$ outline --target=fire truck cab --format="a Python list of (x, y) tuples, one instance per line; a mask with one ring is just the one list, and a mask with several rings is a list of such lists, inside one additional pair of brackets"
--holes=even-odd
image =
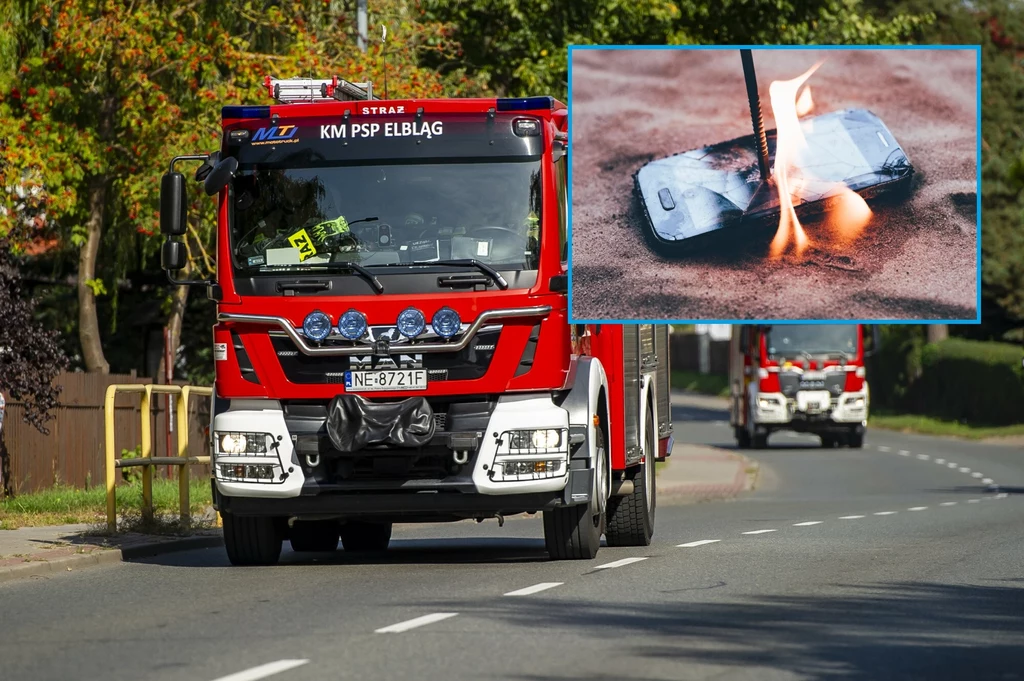
[[(604, 534), (608, 545), (647, 545), (653, 536), (656, 501), (654, 462), (672, 453), (667, 326), (570, 325), (567, 301), (567, 109), (551, 97), (379, 101), (369, 85), (334, 79), (267, 80), (274, 105), (224, 106), (220, 151), (174, 158), (161, 186), (162, 263), (172, 283), (205, 286), (218, 309), (213, 335), (216, 374), (211, 435), (214, 501), (222, 516), (227, 554), (235, 565), (273, 564), (287, 541), (298, 551), (385, 550), (395, 523), (481, 520), (541, 511), (546, 548), (553, 559), (593, 558)], [(185, 281), (175, 278), (186, 263), (186, 186), (177, 163), (200, 163), (195, 176), (219, 205), (215, 281)]]
[(863, 326), (855, 324), (782, 324), (773, 326), (757, 325), (733, 326), (729, 358), (731, 403), (730, 420), (739, 447), (765, 448), (771, 432), (786, 430), (820, 435), (822, 447), (848, 446), (854, 448), (862, 448), (868, 418), (869, 394), (864, 362), (865, 354)]

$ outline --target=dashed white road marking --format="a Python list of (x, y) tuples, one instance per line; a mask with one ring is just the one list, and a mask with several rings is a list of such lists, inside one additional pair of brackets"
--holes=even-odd
[(882, 512), (877, 512), (873, 514), (879, 516), (884, 516), (896, 514), (898, 512), (894, 511), (884, 511)]
[(710, 424), (714, 426), (724, 426), (728, 425), (728, 422), (723, 420), (714, 420), (716, 421), (711, 421)]
[(920, 460), (929, 460), (930, 456), (926, 454), (918, 454), (917, 457)]
[(533, 594), (553, 588), (562, 585), (562, 582), (544, 582), (520, 589), (505, 593), (504, 596), (524, 596)]
[(952, 462), (948, 464), (949, 469), (950, 468), (953, 469), (957, 468), (958, 464), (956, 463), (952, 463)]
[(683, 548), (690, 548), (719, 542), (719, 539), (707, 539), (703, 540), (698, 540), (678, 545), (676, 547)]
[(916, 506), (918, 507), (914, 507), (908, 508), (908, 511), (922, 511), (927, 509), (929, 507), (925, 506)]
[(971, 471), (972, 470), (968, 467), (960, 467), (958, 472), (965, 473), (970, 473)]
[(459, 613), (433, 613), (375, 630), (375, 633), (400, 633), (429, 624), (454, 617)]
[(977, 478), (982, 478), (983, 476), (983, 474), (979, 472), (975, 472), (971, 473), (972, 477)]
[(744, 532), (741, 534), (748, 535), (755, 535), (774, 532), (778, 530), (775, 529), (763, 529), (757, 530)]
[(1001, 499), (1009, 497), (1007, 493), (998, 493), (995, 498), (997, 499)]
[(899, 450), (898, 454), (901, 456), (909, 456), (910, 453), (906, 450)]
[(802, 522), (794, 524), (793, 526), (798, 527), (811, 526), (820, 524), (824, 521), (805, 521), (807, 522)]
[(946, 462), (946, 460), (942, 458), (937, 458), (939, 459), (935, 459), (935, 463), (938, 464), (945, 464)]
[(952, 506), (957, 505), (958, 502), (954, 501), (949, 501), (951, 502), (942, 502), (941, 501), (940, 506)]
[(284, 659), (265, 664), (215, 679), (214, 681), (253, 681), (260, 679), (307, 664), (309, 659)]
[(860, 519), (866, 517), (863, 515), (849, 515), (847, 516), (843, 516), (838, 519)]
[(980, 503), (981, 499), (970, 499), (966, 502), (969, 503)]
[(616, 568), (638, 562), (648, 559), (645, 557), (629, 557), (594, 567), (594, 569), (607, 569)]
[(994, 483), (993, 479), (989, 478), (985, 478), (981, 480), (983, 484), (988, 484), (990, 485)]
[(892, 451), (890, 447), (886, 446), (878, 446), (878, 450), (884, 452), (888, 452)]

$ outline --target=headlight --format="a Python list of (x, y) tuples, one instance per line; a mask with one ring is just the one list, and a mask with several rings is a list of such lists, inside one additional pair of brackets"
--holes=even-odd
[(415, 308), (410, 307), (400, 313), (397, 320), (397, 328), (401, 334), (411, 339), (422, 334), (425, 329), (426, 321), (422, 312)]
[(523, 450), (537, 449), (541, 450), (556, 449), (560, 447), (561, 443), (561, 431), (552, 429), (545, 429), (541, 430), (529, 430), (513, 431), (510, 433), (509, 442), (510, 449)]
[(365, 334), (367, 329), (367, 323), (365, 317), (359, 312), (351, 308), (341, 316), (338, 325), (338, 330), (343, 337), (349, 340), (357, 340)]
[(240, 455), (267, 454), (267, 440), (270, 436), (266, 433), (216, 432), (216, 438), (219, 453), (225, 455)]
[(458, 333), (461, 327), (461, 321), (459, 316), (453, 309), (446, 307), (442, 307), (434, 316), (431, 324), (434, 331), (438, 336), (447, 339), (452, 337)]
[(326, 314), (320, 311), (315, 311), (307, 315), (303, 323), (303, 331), (306, 337), (317, 342), (324, 340), (330, 334), (331, 326), (331, 320)]

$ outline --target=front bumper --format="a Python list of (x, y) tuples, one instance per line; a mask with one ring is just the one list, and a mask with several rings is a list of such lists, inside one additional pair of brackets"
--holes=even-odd
[[(355, 478), (333, 474), (340, 462), (356, 456), (386, 465), (414, 450), (361, 451), (349, 456), (336, 452), (317, 455), (318, 449), (309, 450), (309, 442), (322, 442), (325, 425), (323, 417), (291, 417), (280, 402), (268, 400), (235, 400), (213, 417), (215, 501), (218, 510), (241, 514), (339, 514), (407, 516), (441, 515), (474, 516), (528, 511), (589, 501), (593, 471), (569, 460), (574, 447), (570, 440), (568, 412), (554, 403), (549, 393), (498, 396), (491, 411), (472, 422), (476, 433), (436, 431), (430, 450), (452, 458), (458, 449), (466, 461), (455, 474), (421, 477), (394, 475)], [(272, 445), (266, 455), (239, 457), (220, 453), (218, 432), (269, 433)], [(509, 431), (544, 429), (560, 432), (559, 445), (543, 450), (511, 450)], [(257, 481), (227, 477), (222, 467), (250, 463), (275, 465), (275, 474), (272, 480)], [(555, 470), (544, 474), (506, 474), (506, 468), (516, 462), (530, 462), (543, 460)]]
[(851, 427), (865, 427), (868, 413), (867, 396), (866, 392), (845, 392), (834, 398), (826, 392), (820, 395), (800, 393), (794, 398), (788, 398), (781, 393), (760, 393), (755, 396), (751, 411), (753, 423), (757, 426), (772, 429), (792, 428), (798, 430), (816, 431), (832, 429), (847, 430)]

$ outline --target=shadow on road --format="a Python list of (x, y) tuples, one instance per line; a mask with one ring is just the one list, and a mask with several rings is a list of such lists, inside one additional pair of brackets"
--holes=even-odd
[[(525, 629), (570, 630), (574, 635), (607, 639), (610, 654), (636, 658), (632, 679), (644, 679), (645, 659), (662, 679), (666, 662), (724, 667), (722, 678), (762, 678), (841, 679), (845, 681), (879, 681), (889, 679), (957, 680), (1020, 679), (1024, 674), (1024, 586), (982, 586), (913, 582), (870, 586), (835, 585), (846, 593), (839, 596), (767, 596), (733, 603), (694, 603), (665, 584), (664, 602), (625, 611), (620, 603), (613, 607), (591, 601), (576, 602), (568, 609), (563, 602), (539, 598), (508, 604), (493, 599), (470, 606), (460, 605), (460, 613), (500, 618)], [(509, 676), (514, 679), (597, 679), (596, 675)], [(712, 670), (703, 669), (700, 678), (719, 678)]]

